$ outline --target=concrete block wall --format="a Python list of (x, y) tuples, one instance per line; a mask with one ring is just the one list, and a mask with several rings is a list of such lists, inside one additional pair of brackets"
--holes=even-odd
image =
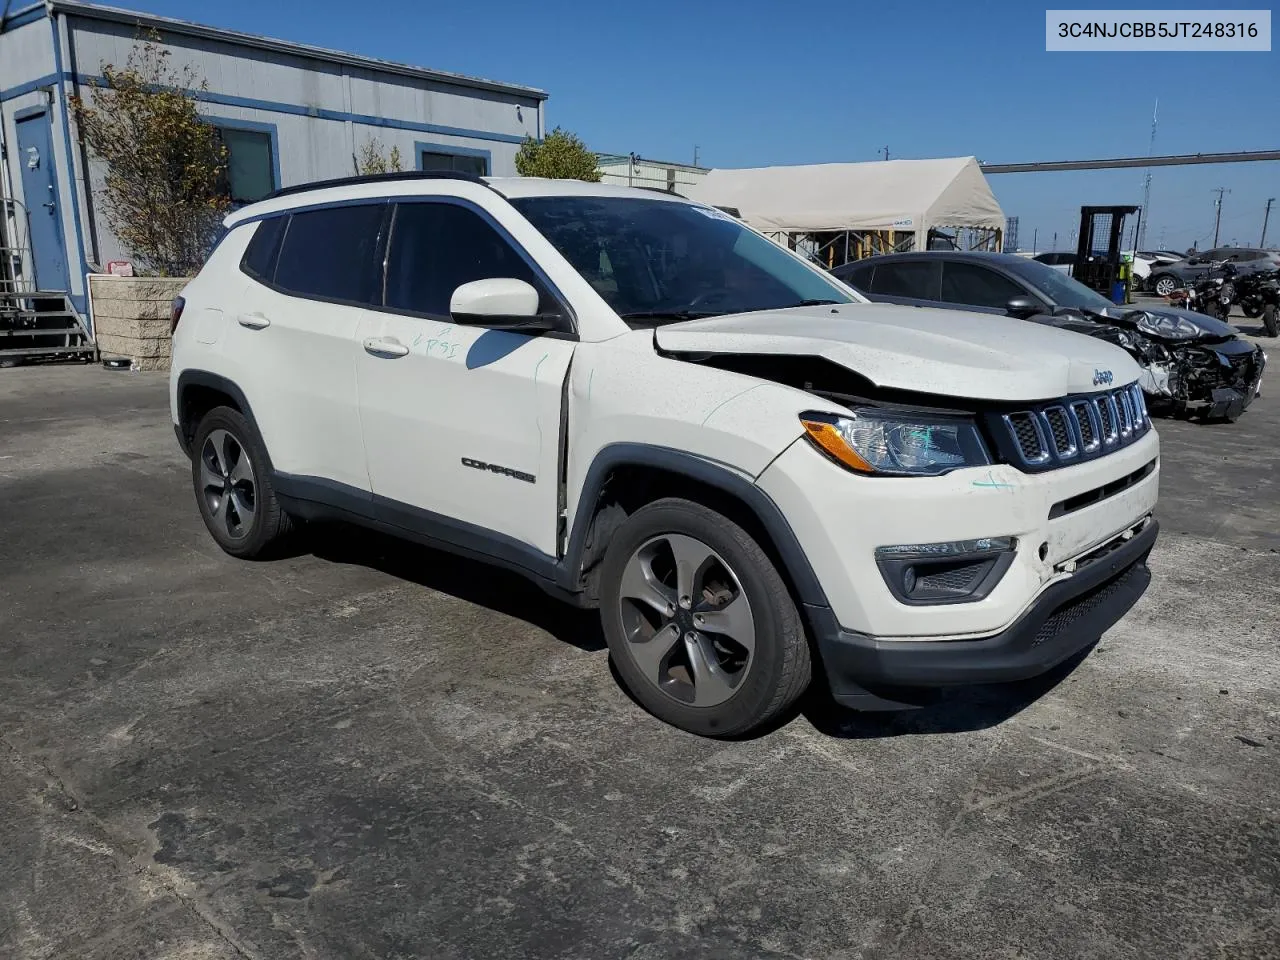
[(170, 321), (172, 302), (187, 282), (188, 278), (145, 278), (90, 275), (89, 290), (95, 339), (102, 358), (128, 358), (135, 370), (165, 370), (169, 368), (171, 352)]

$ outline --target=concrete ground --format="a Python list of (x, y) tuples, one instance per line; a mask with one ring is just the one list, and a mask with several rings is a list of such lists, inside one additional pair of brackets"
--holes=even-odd
[(256, 565), (223, 556), (203, 529), (169, 424), (164, 376), (70, 366), (0, 370), (0, 957), (11, 958), (732, 958), (1256, 958), (1280, 956), (1280, 403), (1274, 370), (1261, 400), (1236, 424), (1163, 423), (1162, 534), (1149, 593), (1079, 666), (1037, 683), (961, 692), (922, 712), (880, 716), (840, 713), (815, 696), (792, 722), (746, 743), (704, 741), (659, 724), (616, 686), (593, 617), (561, 608), (521, 581), (469, 563), (351, 531), (320, 537), (314, 554)]

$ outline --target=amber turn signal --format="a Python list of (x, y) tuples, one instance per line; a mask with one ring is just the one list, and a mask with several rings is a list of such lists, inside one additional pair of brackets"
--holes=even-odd
[(802, 422), (811, 441), (828, 454), (849, 468), (862, 473), (876, 473), (875, 468), (866, 460), (850, 447), (840, 432), (833, 424), (821, 421), (802, 418)]

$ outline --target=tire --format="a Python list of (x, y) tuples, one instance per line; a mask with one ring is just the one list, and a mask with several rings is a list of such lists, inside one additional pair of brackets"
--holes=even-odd
[(198, 425), (192, 447), (192, 481), (197, 503), (209, 533), (226, 553), (242, 559), (258, 559), (270, 557), (292, 531), (292, 519), (281, 508), (271, 482), (270, 462), (256, 432), (242, 414), (231, 407), (216, 407), (205, 415)]
[[(668, 497), (639, 509), (616, 530), (602, 566), (600, 598), (603, 629), (617, 672), (630, 693), (653, 715), (685, 731), (708, 737), (737, 737), (767, 724), (794, 703), (811, 683), (812, 666), (803, 624), (783, 580), (767, 555), (745, 530), (713, 510), (686, 500)], [(686, 563), (683, 577), (676, 562), (677, 551)]]
[(1249, 319), (1256, 319), (1262, 314), (1262, 309), (1255, 303), (1251, 301), (1246, 301), (1241, 304), (1241, 310), (1244, 316)]
[(1273, 303), (1269, 303), (1265, 307), (1262, 314), (1263, 325), (1267, 336), (1274, 337), (1280, 335), (1280, 321), (1277, 316), (1278, 310), (1277, 305)]
[(1152, 291), (1162, 297), (1170, 295), (1174, 290), (1178, 289), (1179, 284), (1175, 277), (1168, 274), (1164, 274), (1153, 279), (1151, 286)]

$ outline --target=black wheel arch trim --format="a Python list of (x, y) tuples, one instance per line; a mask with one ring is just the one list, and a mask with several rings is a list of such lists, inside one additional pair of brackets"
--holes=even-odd
[[(269, 456), (264, 443), (250, 404), (242, 389), (232, 380), (212, 372), (196, 369), (185, 370), (179, 375), (176, 393), (178, 414), (181, 419), (184, 406), (184, 396), (190, 387), (203, 387), (219, 391), (232, 399), (255, 433), (259, 444), (269, 460)], [(181, 421), (175, 425), (180, 445), (187, 454), (191, 456), (190, 441), (194, 436), (195, 424), (186, 424)]]
[(797, 592), (796, 602), (813, 607), (828, 607), (828, 600), (794, 532), (779, 507), (768, 494), (750, 479), (727, 466), (685, 451), (642, 443), (620, 442), (605, 446), (596, 455), (586, 473), (572, 525), (565, 556), (559, 568), (561, 588), (576, 592), (581, 590), (582, 566), (587, 536), (601, 493), (610, 474), (617, 469), (630, 466), (651, 467), (687, 476), (736, 498), (752, 511), (771, 539), (785, 568), (786, 573)]

